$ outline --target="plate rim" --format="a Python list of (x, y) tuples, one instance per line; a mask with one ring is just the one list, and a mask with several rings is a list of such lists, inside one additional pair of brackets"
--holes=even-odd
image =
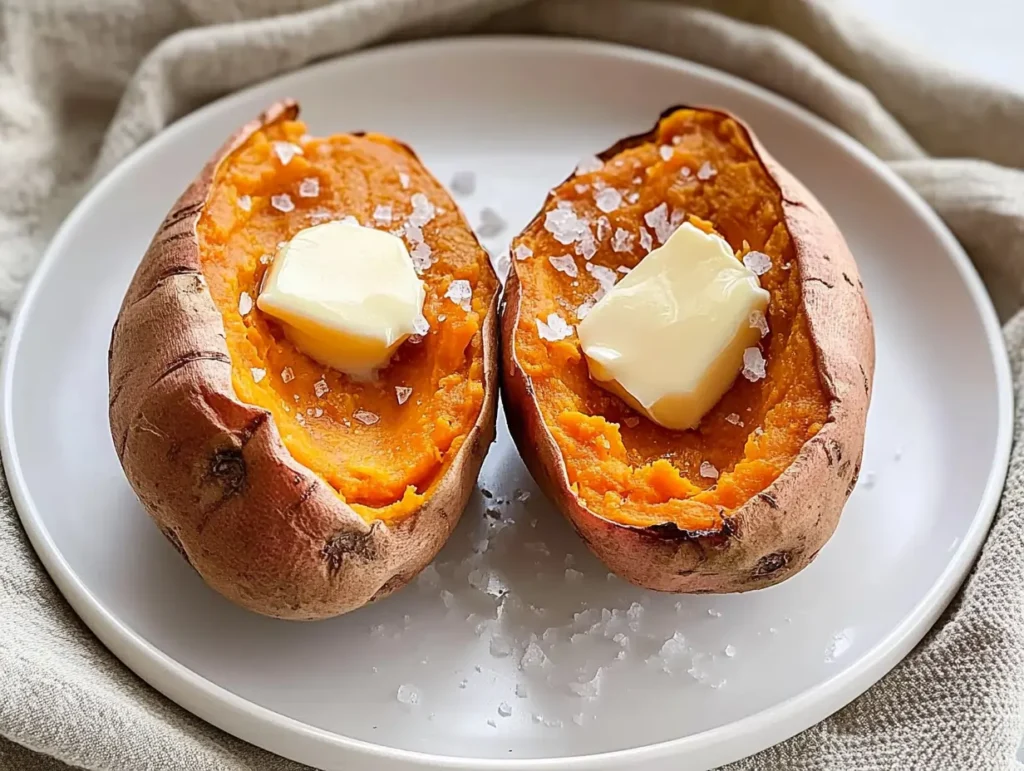
[[(936, 212), (893, 170), (848, 134), (779, 94), (715, 68), (661, 52), (605, 41), (537, 35), (471, 35), (400, 42), (349, 52), (274, 77), (223, 96), (178, 119), (130, 153), (85, 193), (58, 227), (14, 309), (0, 369), (1, 416), (0, 451), (16, 510), (35, 552), (62, 595), (100, 642), (136, 675), (191, 714), (249, 743), (300, 762), (323, 763), (324, 752), (338, 753), (337, 760), (387, 761), (390, 766), (498, 771), (555, 769), (604, 770), (692, 755), (700, 762), (726, 763), (754, 754), (809, 728), (853, 701), (888, 673), (925, 636), (957, 592), (980, 551), (999, 504), (1008, 469), (1012, 441), (1014, 394), (1008, 353), (994, 306), (971, 260)], [(27, 488), (14, 438), (12, 392), (15, 363), (34, 300), (73, 230), (100, 198), (147, 155), (218, 110), (228, 110), (260, 89), (289, 87), (289, 83), (349, 62), (396, 55), (438, 54), (433, 50), (457, 47), (470, 52), (485, 45), (492, 56), (497, 49), (541, 49), (644, 62), (751, 94), (844, 147), (860, 163), (877, 173), (939, 239), (964, 284), (980, 316), (995, 369), (999, 422), (994, 451), (995, 459), (967, 532), (932, 586), (894, 629), (851, 666), (816, 686), (737, 721), (691, 735), (640, 746), (593, 754), (543, 758), (478, 758), (433, 754), (376, 744), (312, 726), (245, 699), (189, 669), (137, 633), (97, 599), (59, 552)], [(309, 743), (319, 747), (315, 757)]]

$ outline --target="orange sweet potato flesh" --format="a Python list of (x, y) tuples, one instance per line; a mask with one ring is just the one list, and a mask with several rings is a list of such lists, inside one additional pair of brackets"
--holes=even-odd
[[(324, 480), (366, 521), (396, 522), (417, 511), (478, 418), (484, 399), (482, 322), (499, 286), (484, 252), (443, 189), (404, 146), (387, 137), (373, 134), (309, 138), (303, 122), (285, 119), (257, 130), (220, 165), (197, 227), (203, 274), (223, 319), (234, 389), (240, 401), (269, 410), (291, 456)], [(412, 194), (423, 193), (436, 207), (435, 217), (422, 228), (437, 260), (422, 277), (427, 289), (424, 311), (432, 333), (405, 342), (376, 380), (361, 382), (317, 363), (292, 346), (274, 320), (254, 309), (242, 316), (239, 307), (241, 292), (255, 298), (275, 247), (310, 225), (352, 215), (363, 225), (373, 225), (377, 206), (391, 206), (393, 228), (399, 229), (411, 212)], [(468, 311), (444, 297), (449, 284), (458, 278), (468, 280), (474, 291)], [(276, 155), (274, 142), (291, 142), (303, 150), (284, 165)], [(295, 210), (284, 212), (272, 206), (271, 196), (288, 194)], [(317, 179), (318, 195), (302, 197), (299, 186), (307, 179)], [(412, 388), (411, 398), (399, 405), (395, 387)], [(317, 383), (323, 381), (329, 390), (317, 396)], [(366, 426), (367, 413), (380, 419)]]
[[(628, 145), (609, 157), (601, 171), (579, 174), (553, 190), (544, 210), (512, 244), (530, 248), (535, 256), (514, 262), (520, 293), (514, 355), (523, 372), (531, 379), (541, 418), (560, 449), (572, 487), (586, 508), (610, 521), (642, 527), (671, 522), (686, 532), (714, 532), (731, 512), (771, 485), (828, 419), (830, 398), (820, 382), (818, 360), (801, 298), (801, 274), (785, 219), (781, 191), (758, 157), (744, 129), (729, 116), (717, 112), (683, 109), (665, 116), (645, 141)], [(558, 312), (570, 325), (578, 322), (577, 310), (600, 286), (578, 255), (578, 279), (555, 269), (546, 257), (574, 252), (545, 228), (545, 214), (562, 201), (571, 201), (578, 216), (594, 222), (607, 216), (607, 235), (621, 228), (634, 235), (630, 249), (615, 251), (611, 234), (601, 239), (591, 263), (613, 269), (634, 267), (646, 253), (637, 235), (642, 227), (655, 236), (644, 215), (662, 203), (723, 236), (741, 257), (747, 250), (758, 250), (771, 257), (772, 267), (759, 279), (771, 296), (767, 317), (770, 331), (762, 345), (767, 365), (767, 377), (754, 383), (741, 376), (695, 430), (682, 432), (667, 430), (637, 415), (623, 401), (592, 382), (575, 334), (557, 342), (542, 340), (536, 322)], [(621, 206), (606, 214), (597, 208), (594, 192), (605, 185), (623, 193)], [(699, 468), (706, 460), (721, 472), (717, 481), (700, 475)], [(684, 355), (667, 350), (665, 356)]]

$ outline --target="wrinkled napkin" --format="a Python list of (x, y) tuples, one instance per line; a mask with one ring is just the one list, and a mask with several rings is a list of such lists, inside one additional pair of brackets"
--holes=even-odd
[[(836, 3), (811, 0), (696, 2), (601, 0), (337, 0), (0, 0), (0, 332), (5, 330), (13, 306), (54, 228), (88, 186), (170, 122), (210, 99), (312, 61), (389, 40), (473, 31), (525, 32), (595, 38), (651, 48), (725, 70), (782, 94), (843, 129), (893, 166), (939, 213), (974, 259), (1004, 319), (1019, 404), (1024, 330), (1024, 174), (1024, 96), (1001, 90), (909, 53)], [(788, 769), (1018, 769), (1015, 754), (1024, 724), (1024, 466), (1017, 441), (998, 515), (976, 567), (956, 599), (924, 641), (884, 679), (844, 709), (796, 737), (729, 767), (737, 771)], [(0, 769), (19, 769), (295, 769), (300, 767), (231, 737), (183, 711), (132, 674), (91, 635), (58, 593), (28, 545), (4, 483), (0, 501)]]

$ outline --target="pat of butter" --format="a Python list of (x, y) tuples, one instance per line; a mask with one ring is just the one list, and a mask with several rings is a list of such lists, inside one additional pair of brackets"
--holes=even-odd
[(592, 308), (577, 330), (591, 378), (655, 422), (669, 429), (693, 429), (729, 388), (743, 366), (744, 349), (757, 345), (762, 333), (748, 321), (753, 311), (765, 312), (770, 297), (754, 273), (738, 260), (726, 240), (685, 223), (659, 248), (651, 252)]
[(404, 340), (415, 332), (426, 294), (403, 241), (390, 233), (347, 223), (334, 221), (306, 228), (281, 245), (267, 273), (257, 301), (258, 309), (282, 322), (286, 335), (299, 349), (322, 364), (360, 378), (370, 377), (387, 363)]

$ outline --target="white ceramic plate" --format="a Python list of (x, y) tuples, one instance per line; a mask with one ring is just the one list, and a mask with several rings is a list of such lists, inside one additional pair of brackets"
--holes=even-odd
[[(319, 65), (235, 95), (187, 117), (134, 155), (86, 196), (55, 238), (13, 324), (3, 375), (3, 457), (24, 525), (47, 568), (78, 613), (107, 645), (141, 676), (187, 709), (242, 738), (292, 758), (328, 768), (600, 769), (709, 767), (757, 751), (822, 719), (873, 684), (923, 636), (966, 574), (990, 523), (1007, 467), (1011, 420), (1011, 383), (997, 320), (977, 276), (952, 236), (899, 179), (853, 141), (790, 104), (741, 81), (676, 59), (614, 46), (558, 40), (492, 38), (437, 41), (376, 50)], [(611, 579), (535, 489), (502, 425), (480, 478), (495, 500), (476, 496), (432, 572), (384, 603), (323, 623), (289, 623), (262, 618), (234, 607), (206, 588), (150, 523), (121, 474), (107, 430), (106, 348), (121, 296), (153, 232), (173, 201), (224, 138), (274, 99), (298, 97), (313, 133), (370, 128), (408, 140), (443, 182), (459, 169), (478, 173), (478, 190), (460, 202), (473, 222), (485, 204), (500, 210), (511, 227), (489, 245), (501, 248), (581, 157), (648, 127), (664, 107), (678, 102), (722, 105), (748, 120), (770, 150), (817, 194), (837, 220), (860, 264), (877, 325), (878, 361), (863, 474), (835, 536), (811, 567), (782, 586), (741, 596), (658, 596)], [(551, 662), (541, 669), (520, 664), (532, 634)], [(607, 633), (628, 635), (627, 649), (595, 628), (604, 608), (614, 613)], [(418, 704), (401, 703), (395, 696), (403, 683), (417, 690)], [(679, 651), (661, 647), (677, 630), (686, 637)], [(499, 521), (483, 515), (488, 502), (502, 513)], [(519, 489), (534, 493), (525, 503), (514, 499)]]

